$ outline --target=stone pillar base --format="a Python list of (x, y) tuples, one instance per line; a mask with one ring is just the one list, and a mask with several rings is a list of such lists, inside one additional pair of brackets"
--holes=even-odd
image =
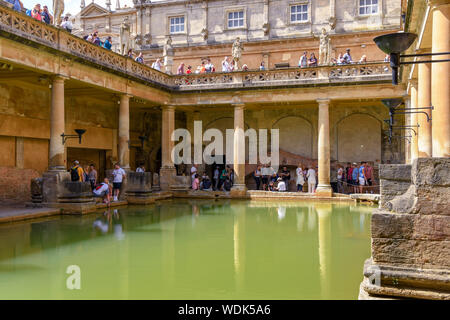
[(247, 197), (247, 188), (245, 184), (234, 184), (230, 191), (230, 196), (233, 197), (239, 198), (243, 198)]
[(316, 189), (316, 193), (315, 194), (316, 196), (325, 197), (332, 197), (333, 193), (333, 191), (331, 185), (321, 185), (319, 184)]
[(176, 177), (176, 171), (175, 167), (162, 167), (160, 170), (160, 190), (163, 191), (170, 191), (170, 186), (173, 185), (175, 177)]
[(154, 197), (152, 197), (152, 173), (146, 172), (141, 173), (129, 171), (127, 174), (127, 187), (126, 191), (127, 195), (127, 200), (129, 204), (150, 204), (155, 202)]
[(364, 279), (360, 287), (359, 300), (386, 299), (404, 299), (409, 298), (439, 300), (450, 300), (450, 271), (439, 269), (428, 269), (380, 264), (374, 263), (372, 259), (367, 259), (364, 268)]

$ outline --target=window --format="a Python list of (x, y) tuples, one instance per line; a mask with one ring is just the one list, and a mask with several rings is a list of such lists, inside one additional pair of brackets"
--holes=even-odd
[(185, 18), (184, 16), (181, 16), (177, 17), (171, 17), (170, 20), (170, 32), (171, 34), (178, 33), (183, 33), (185, 30)]
[(240, 11), (238, 11), (228, 12), (228, 28), (240, 28), (244, 27), (244, 11), (242, 10)]
[(290, 20), (292, 23), (299, 22), (303, 22), (308, 21), (308, 6), (307, 4), (304, 4), (300, 5), (294, 5), (290, 7)]
[(359, 14), (362, 15), (370, 15), (377, 14), (378, 12), (378, 0), (359, 0)]

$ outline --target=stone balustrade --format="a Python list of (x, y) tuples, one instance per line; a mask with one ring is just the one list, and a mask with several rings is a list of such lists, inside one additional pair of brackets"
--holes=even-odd
[(302, 68), (293, 68), (259, 71), (244, 71), (225, 73), (212, 73), (181, 75), (170, 75), (156, 70), (144, 64), (138, 63), (131, 59), (91, 43), (71, 34), (64, 30), (36, 20), (20, 12), (15, 11), (5, 6), (0, 4), (0, 32), (3, 36), (21, 41), (23, 39), (37, 43), (46, 48), (64, 53), (71, 57), (80, 58), (85, 62), (89, 62), (95, 67), (120, 73), (156, 86), (179, 91), (188, 91), (218, 89), (248, 88), (263, 87), (325, 85), (335, 83), (348, 83), (391, 81), (391, 70), (388, 63), (380, 62), (332, 66), (325, 66)]
[(225, 73), (210, 73), (183, 75), (179, 75), (173, 76), (175, 85), (181, 90), (194, 90), (205, 89), (261, 87), (271, 86), (272, 87), (280, 86), (301, 85), (314, 85), (349, 82), (374, 81), (383, 81), (391, 79), (391, 70), (388, 63), (382, 62), (374, 62), (372, 63), (329, 66), (310, 67), (306, 68), (291, 68), (260, 71), (244, 71)]

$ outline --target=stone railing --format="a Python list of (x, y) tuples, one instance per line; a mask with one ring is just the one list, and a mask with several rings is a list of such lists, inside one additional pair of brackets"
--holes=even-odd
[(262, 71), (253, 71), (222, 73), (210, 73), (173, 76), (175, 85), (181, 90), (194, 90), (220, 88), (255, 87), (276, 86), (303, 85), (312, 85), (336, 83), (349, 82), (385, 81), (390, 79), (391, 75), (391, 70), (388, 63), (380, 62), (372, 62), (374, 63), (326, 66), (303, 68), (291, 68)]
[(15, 11), (5, 6), (0, 4), (0, 33), (10, 38), (23, 38), (40, 44), (46, 47), (66, 54), (72, 58), (81, 59), (85, 62), (89, 62), (95, 67), (120, 73), (133, 78), (164, 88), (181, 91), (209, 90), (260, 87), (309, 86), (334, 83), (387, 81), (391, 80), (391, 70), (388, 63), (380, 62), (334, 66), (325, 66), (305, 68), (292, 68), (262, 71), (249, 71), (241, 72), (193, 74), (172, 76), (154, 69), (148, 66), (86, 41), (69, 33), (64, 30), (36, 20), (20, 12)]
[(126, 57), (86, 41), (83, 39), (73, 35), (64, 30), (36, 20), (20, 12), (15, 11), (5, 6), (0, 3), (0, 30), (3, 34), (8, 33), (8, 37), (18, 37), (27, 39), (45, 46), (91, 62), (95, 65), (131, 76), (157, 85), (171, 88), (173, 85), (173, 79), (168, 75), (143, 64), (138, 63)]

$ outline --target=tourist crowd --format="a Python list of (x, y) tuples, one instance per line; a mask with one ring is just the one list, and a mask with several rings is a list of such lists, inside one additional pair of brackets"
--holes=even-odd
[[(113, 201), (119, 201), (119, 197), (121, 188), (123, 182), (126, 177), (126, 173), (124, 169), (117, 163), (114, 165), (114, 169), (111, 174), (113, 178), (111, 186), (109, 179), (106, 178), (101, 182), (98, 181), (98, 174), (94, 164), (90, 164), (89, 166), (81, 167), (79, 161), (75, 160), (72, 167), (70, 168), (71, 182), (89, 182), (93, 193), (93, 196), (96, 197), (102, 198), (105, 203), (109, 205), (111, 201), (111, 197), (113, 197)], [(142, 169), (140, 166), (138, 169)]]

